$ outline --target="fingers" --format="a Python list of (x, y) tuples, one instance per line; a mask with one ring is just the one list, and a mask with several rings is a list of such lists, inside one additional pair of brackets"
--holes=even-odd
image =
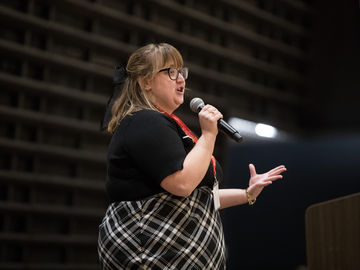
[(284, 170), (279, 170), (273, 171), (273, 172), (268, 174), (269, 176), (278, 175), (286, 171), (286, 169), (282, 169)]
[(218, 119), (223, 118), (223, 115), (213, 106), (208, 104), (208, 105), (205, 106), (201, 111), (201, 113), (205, 116), (209, 117), (210, 118), (214, 118)]
[(271, 182), (276, 180), (279, 179), (283, 178), (283, 176), (281, 175), (277, 175), (275, 176), (270, 176), (266, 179), (269, 181), (271, 181)]
[(269, 175), (274, 175), (279, 174), (287, 170), (285, 167), (286, 166), (280, 165), (282, 166), (279, 166), (273, 169), (268, 172)]
[(210, 105), (207, 105), (200, 111), (199, 116), (200, 125), (202, 130), (202, 134), (209, 132), (214, 135), (217, 135), (218, 131), (218, 120), (223, 117), (221, 113), (214, 107)]
[(252, 185), (259, 187), (260, 188), (262, 188), (266, 186), (270, 185), (275, 181), (284, 177), (282, 175), (278, 175), (276, 176), (267, 177), (267, 178), (257, 182)]
[(287, 170), (283, 165), (277, 167), (264, 174), (257, 174), (255, 168), (254, 164), (249, 164), (249, 167), (251, 176), (249, 184), (250, 187), (253, 186), (260, 188), (259, 193), (260, 193), (262, 189), (266, 186), (271, 185), (273, 181), (280, 179), (284, 178), (281, 174), (281, 173)]
[(257, 172), (256, 174), (255, 166), (253, 164), (249, 164), (249, 168), (251, 177), (252, 177), (256, 176)]
[(281, 175), (277, 175), (273, 176), (269, 176), (262, 180), (258, 182), (259, 184), (264, 185), (264, 183), (270, 184), (274, 181), (279, 180), (277, 179), (281, 179), (284, 177)]
[[(281, 165), (277, 167), (269, 171), (268, 170), (268, 174), (269, 176), (276, 175), (277, 175), (287, 170), (284, 165)], [(255, 166), (253, 164), (249, 164), (249, 168), (250, 170), (251, 176), (255, 176), (256, 174)]]
[(285, 168), (285, 166), (283, 165), (279, 165), (281, 166), (278, 166), (269, 171), (268, 173), (271, 173), (273, 171)]

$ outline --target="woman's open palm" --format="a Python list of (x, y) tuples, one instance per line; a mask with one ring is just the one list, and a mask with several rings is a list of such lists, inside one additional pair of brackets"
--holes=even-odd
[(265, 173), (261, 174), (257, 174), (255, 168), (254, 164), (249, 164), (250, 176), (249, 186), (248, 191), (252, 199), (257, 197), (261, 192), (264, 187), (270, 185), (274, 181), (283, 177), (281, 173), (287, 170), (284, 165), (279, 166)]

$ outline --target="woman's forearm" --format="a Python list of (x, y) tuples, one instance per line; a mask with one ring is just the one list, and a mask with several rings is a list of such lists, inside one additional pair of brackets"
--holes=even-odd
[(244, 189), (220, 189), (219, 192), (220, 205), (220, 209), (222, 209), (238, 205), (244, 204), (248, 202), (245, 191)]

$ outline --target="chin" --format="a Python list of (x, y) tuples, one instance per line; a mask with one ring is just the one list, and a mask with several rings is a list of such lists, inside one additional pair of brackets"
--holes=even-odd
[(177, 103), (177, 107), (181, 106), (184, 102), (184, 100), (180, 101), (182, 102)]

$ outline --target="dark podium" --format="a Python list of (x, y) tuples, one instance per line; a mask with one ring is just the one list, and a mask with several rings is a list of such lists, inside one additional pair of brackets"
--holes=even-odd
[(306, 231), (307, 253), (308, 264), (309, 270), (360, 270), (360, 193), (351, 195), (328, 201), (310, 206), (306, 212)]

